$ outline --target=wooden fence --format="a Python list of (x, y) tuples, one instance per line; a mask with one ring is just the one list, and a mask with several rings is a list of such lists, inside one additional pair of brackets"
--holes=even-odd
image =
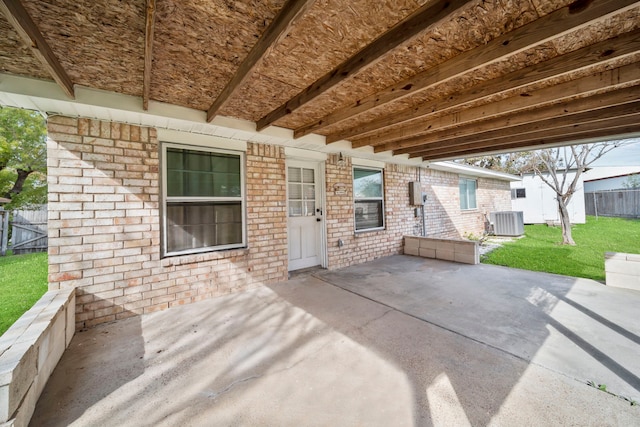
[[(45, 206), (37, 210), (20, 210), (8, 211), (0, 210), (0, 255), (4, 256), (9, 247), (15, 255), (29, 253), (46, 251), (48, 246), (47, 233), (47, 210)], [(9, 239), (9, 234), (11, 234), (10, 240), (12, 246), (8, 247)]]
[(625, 190), (602, 191), (585, 193), (585, 210), (587, 215), (616, 217), (631, 218), (640, 218), (640, 189), (629, 189)]

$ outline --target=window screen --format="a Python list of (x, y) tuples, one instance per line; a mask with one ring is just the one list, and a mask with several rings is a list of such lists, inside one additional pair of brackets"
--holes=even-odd
[(353, 183), (354, 201), (355, 227), (356, 231), (363, 231), (384, 228), (384, 211), (383, 174), (382, 170), (374, 169), (354, 168), (353, 175), (354, 179)]
[(202, 149), (183, 148), (179, 146), (164, 144), (164, 187), (166, 192), (164, 196), (163, 238), (165, 255), (181, 254), (240, 247), (245, 245), (243, 170), (243, 154), (239, 153)]
[(460, 204), (461, 210), (468, 210), (477, 208), (476, 195), (476, 189), (477, 185), (476, 180), (471, 179), (459, 178)]

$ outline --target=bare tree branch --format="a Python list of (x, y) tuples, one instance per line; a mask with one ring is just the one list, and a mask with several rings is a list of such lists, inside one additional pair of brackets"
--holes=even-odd
[[(631, 140), (623, 140), (573, 146), (569, 146), (569, 151), (565, 148), (561, 157), (561, 148), (555, 148), (540, 150), (534, 153), (531, 163), (531, 168), (540, 179), (556, 193), (562, 229), (563, 244), (574, 244), (571, 233), (571, 224), (567, 207), (575, 192), (583, 172), (593, 163), (615, 148), (635, 142)], [(560, 180), (558, 176), (559, 171), (563, 172)], [(573, 177), (569, 176), (573, 172)]]

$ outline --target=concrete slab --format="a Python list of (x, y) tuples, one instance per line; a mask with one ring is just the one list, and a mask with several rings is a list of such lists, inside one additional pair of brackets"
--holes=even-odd
[[(445, 289), (465, 289), (457, 279), (466, 276), (467, 292), (484, 293), (476, 270), (486, 266), (468, 266), (399, 255), (335, 272), (324, 271), (300, 275), (287, 282), (101, 326), (75, 335), (39, 401), (31, 426), (96, 425), (104, 426), (319, 425), (415, 426), (448, 425), (634, 425), (640, 418), (640, 410), (619, 398), (587, 386), (585, 382), (534, 360), (551, 335), (547, 324), (531, 323), (533, 344), (525, 345), (518, 325), (538, 318), (530, 312), (517, 317), (510, 326), (507, 305), (518, 311), (524, 306), (513, 302), (519, 294), (534, 308), (557, 322), (568, 314), (554, 311), (557, 306), (574, 309), (566, 300), (585, 305), (592, 291), (563, 282), (547, 287), (530, 284), (528, 290), (501, 288), (504, 304), (494, 301), (483, 314), (471, 314), (469, 319), (457, 319), (448, 311), (473, 311), (484, 303)], [(639, 344), (632, 339), (638, 334), (609, 313), (606, 305), (598, 316), (627, 332), (628, 347)], [(502, 307), (484, 329), (469, 326), (478, 318), (483, 318), (495, 307)], [(446, 325), (420, 318), (422, 305), (428, 304), (433, 317)], [(554, 302), (537, 288), (566, 299)], [(493, 334), (513, 336), (491, 339)], [(532, 353), (531, 361), (519, 354)], [(414, 286), (419, 296), (407, 292)]]
[(640, 402), (640, 363), (636, 360), (640, 350), (640, 325), (637, 321), (640, 293), (629, 290), (611, 288), (595, 281), (488, 265), (465, 265), (432, 260), (419, 261), (409, 257), (397, 256), (376, 261), (374, 269), (364, 264), (339, 271), (324, 271), (318, 276), (333, 284), (365, 297), (378, 301), (415, 317), (495, 348), (522, 359), (548, 368), (584, 382), (591, 381), (605, 385), (610, 390)]

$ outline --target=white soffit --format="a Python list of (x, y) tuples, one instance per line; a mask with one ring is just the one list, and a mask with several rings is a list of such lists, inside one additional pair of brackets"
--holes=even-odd
[[(424, 162), (420, 159), (411, 159), (406, 155), (393, 156), (391, 152), (375, 153), (372, 147), (353, 149), (348, 141), (341, 141), (327, 145), (324, 136), (312, 134), (294, 140), (293, 130), (272, 126), (257, 133), (255, 123), (244, 120), (218, 116), (210, 123), (206, 122), (206, 112), (150, 100), (148, 110), (142, 110), (142, 98), (78, 86), (75, 87), (76, 100), (69, 99), (55, 82), (23, 77), (0, 73), (0, 104), (10, 106), (35, 110), (51, 115), (61, 115), (105, 120), (157, 128), (159, 139), (174, 142), (182, 142), (206, 145), (222, 143), (233, 145), (236, 149), (246, 149), (246, 141), (284, 146), (292, 156), (299, 157), (305, 154), (307, 158), (313, 157), (312, 152), (328, 154), (342, 153), (352, 158), (355, 165), (381, 167), (388, 163), (427, 167), (438, 170), (516, 181), (520, 178), (510, 175), (497, 173), (486, 169), (466, 167), (450, 162)], [(229, 139), (240, 141), (245, 144), (243, 148), (228, 141)], [(188, 141), (184, 141), (184, 133), (193, 134)], [(212, 136), (222, 138), (213, 140), (201, 136)]]
[(246, 151), (247, 145), (246, 141), (220, 137), (221, 136), (199, 134), (179, 131), (161, 128), (157, 128), (158, 136), (158, 140), (161, 142), (168, 142), (198, 146), (226, 149), (240, 151)]
[(360, 166), (378, 168), (383, 169), (385, 166), (385, 162), (381, 161), (353, 157), (352, 160), (352, 165), (355, 166)]

